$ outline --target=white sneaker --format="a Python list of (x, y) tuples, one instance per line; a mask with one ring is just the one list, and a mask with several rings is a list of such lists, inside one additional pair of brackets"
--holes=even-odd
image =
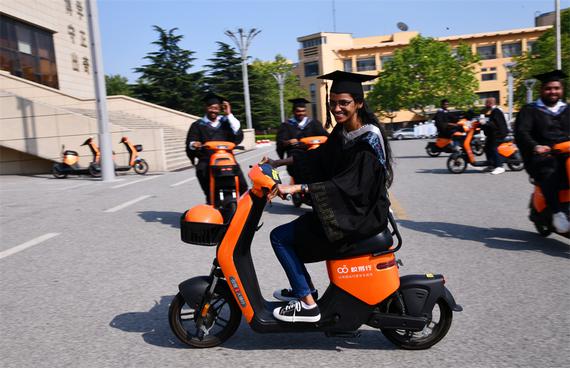
[(570, 224), (566, 216), (563, 212), (558, 212), (552, 215), (552, 224), (555, 229), (558, 233), (564, 234), (569, 232), (570, 230)]
[(497, 167), (489, 174), (496, 175), (501, 174), (505, 172), (506, 170), (502, 167)]

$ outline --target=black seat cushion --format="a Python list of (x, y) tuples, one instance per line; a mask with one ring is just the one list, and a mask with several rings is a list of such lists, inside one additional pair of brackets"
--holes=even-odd
[(387, 250), (393, 246), (393, 236), (388, 228), (381, 232), (371, 237), (360, 240), (344, 246), (339, 256), (333, 259), (339, 259), (381, 252)]

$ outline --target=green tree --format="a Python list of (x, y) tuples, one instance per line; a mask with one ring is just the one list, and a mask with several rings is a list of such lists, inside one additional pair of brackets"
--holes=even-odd
[(202, 107), (201, 99), (204, 91), (202, 84), (202, 72), (189, 73), (193, 65), (193, 51), (183, 49), (178, 45), (184, 36), (175, 34), (176, 28), (166, 30), (156, 25), (152, 27), (160, 34), (158, 40), (151, 43), (158, 46), (158, 51), (149, 52), (145, 58), (151, 62), (133, 70), (141, 75), (133, 89), (135, 96), (146, 101), (177, 110), (200, 115)]
[[(526, 103), (526, 87), (523, 85), (525, 80), (533, 78), (532, 76), (556, 69), (555, 29), (551, 28), (539, 37), (532, 47), (532, 52), (526, 52), (514, 60), (518, 63), (514, 68), (513, 72), (515, 79), (515, 103), (520, 107)], [(570, 75), (570, 9), (566, 9), (561, 12), (561, 49), (562, 69), (566, 74)], [(536, 83), (533, 89), (533, 95), (535, 99), (538, 97), (539, 89), (539, 83)], [(570, 88), (570, 83), (567, 78), (565, 85), (566, 96), (568, 96), (568, 88)]]
[(241, 58), (233, 47), (223, 42), (217, 42), (218, 48), (213, 58), (209, 59), (210, 64), (206, 65), (207, 75), (205, 78), (205, 83), (208, 90), (224, 97), (231, 103), (232, 109), (232, 113), (240, 120), (243, 128), (245, 125), (245, 108), (241, 64)]
[(428, 37), (417, 36), (411, 40), (408, 46), (395, 52), (392, 59), (381, 73), (373, 89), (367, 97), (371, 107), (383, 114), (389, 115), (398, 110), (409, 110), (417, 114), (425, 115), (427, 106), (437, 106), (442, 98), (447, 98), (454, 107), (471, 107), (477, 98), (475, 91), (478, 87), (478, 82), (475, 76), (475, 64), (478, 60), (477, 56), (472, 54), (470, 47), (466, 45), (459, 45), (455, 51), (446, 43), (440, 42)]
[(278, 128), (281, 122), (280, 115), (279, 86), (272, 73), (286, 73), (286, 77), (284, 87), (284, 107), (286, 116), (290, 113), (291, 107), (288, 99), (299, 97), (307, 97), (306, 93), (300, 86), (298, 78), (293, 72), (294, 65), (281, 55), (276, 55), (275, 61), (264, 61), (256, 60), (250, 65), (251, 77), (252, 119), (255, 123), (256, 128), (262, 130), (269, 128)]
[(132, 96), (133, 92), (131, 87), (128, 82), (127, 78), (117, 74), (118, 75), (105, 75), (106, 92), (108, 96), (117, 95), (121, 95)]

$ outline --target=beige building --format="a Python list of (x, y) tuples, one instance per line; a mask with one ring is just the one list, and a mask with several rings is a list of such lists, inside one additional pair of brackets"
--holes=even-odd
[[(92, 158), (89, 148), (80, 146), (89, 136), (98, 137), (98, 131), (94, 95), (95, 95), (86, 4), (84, 0), (0, 0), (0, 174), (24, 174), (49, 173), (54, 162), (60, 161), (63, 148), (77, 151), (80, 156), (80, 166), (87, 167)], [(112, 96), (107, 98), (107, 104), (115, 161), (119, 166), (128, 163), (128, 154), (124, 146), (118, 143), (122, 136), (128, 136), (132, 143), (143, 145), (144, 151), (140, 154), (149, 164), (151, 171), (175, 170), (190, 166), (184, 147), (187, 129), (198, 117), (125, 96)], [(245, 131), (243, 145), (250, 148), (255, 145), (253, 130)]]
[[(408, 45), (411, 39), (418, 35), (418, 32), (409, 31), (396, 33), (389, 35), (355, 38), (350, 33), (337, 33), (321, 32), (297, 38), (301, 47), (298, 52), (299, 62), (297, 70), (303, 88), (308, 91), (312, 105), (312, 115), (324, 122), (326, 110), (323, 102), (325, 98), (325, 87), (323, 82), (315, 77), (337, 70), (376, 75), (384, 69), (384, 64), (391, 59), (395, 51)], [(500, 104), (506, 108), (507, 102), (506, 71), (504, 64), (532, 48), (533, 42), (551, 26), (543, 26), (530, 28), (436, 38), (436, 40), (448, 43), (453, 48), (462, 43), (470, 45), (473, 52), (478, 54), (481, 60), (476, 69), (479, 87), (476, 92), (482, 100), (488, 97), (496, 97)], [(399, 111), (392, 119), (384, 118), (385, 123), (397, 123), (426, 120), (425, 118), (408, 111)], [(366, 92), (372, 89), (374, 80), (363, 85)]]

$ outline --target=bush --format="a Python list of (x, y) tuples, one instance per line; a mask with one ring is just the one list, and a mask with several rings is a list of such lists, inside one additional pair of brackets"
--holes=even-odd
[(268, 139), (272, 141), (275, 141), (276, 139), (276, 134), (262, 134), (260, 135), (256, 135), (255, 137), (256, 141), (259, 140), (264, 139)]

